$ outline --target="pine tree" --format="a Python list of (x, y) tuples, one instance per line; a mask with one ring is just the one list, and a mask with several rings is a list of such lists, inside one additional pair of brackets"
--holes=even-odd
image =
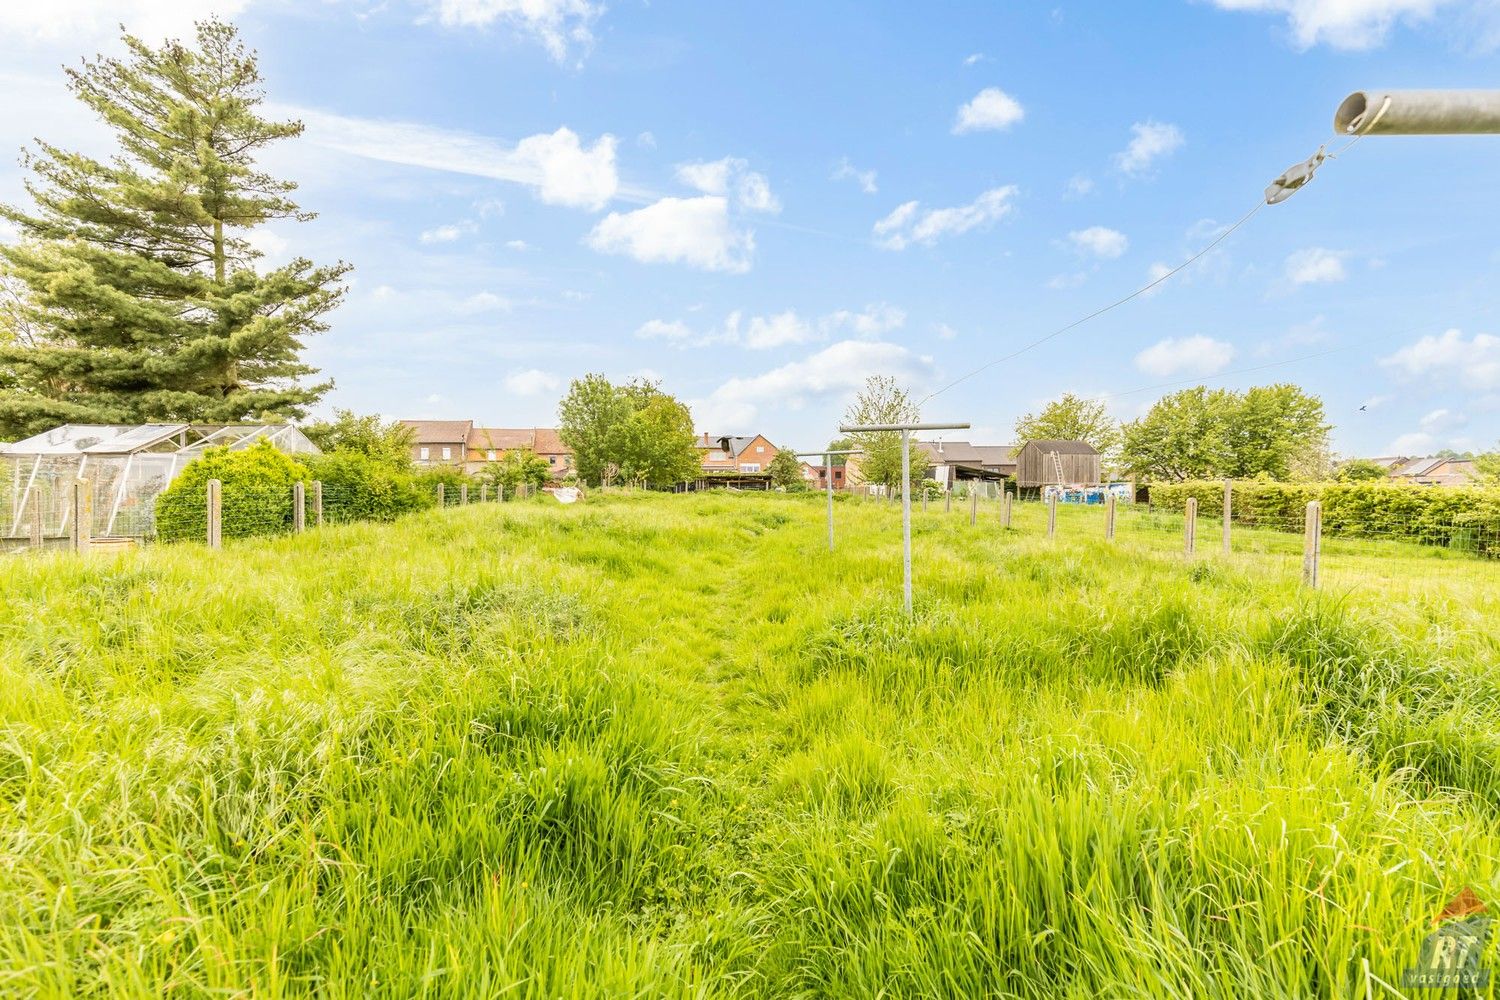
[(312, 218), (290, 199), (296, 185), (256, 169), (256, 155), (270, 144), (301, 135), (302, 123), (269, 121), (256, 113), (264, 97), (255, 55), (241, 44), (232, 25), (211, 19), (196, 25), (196, 47), (173, 41), (155, 49), (127, 33), (125, 58), (99, 57), (67, 72), (70, 91), (104, 120), (118, 142), (118, 153), (106, 163), (41, 142), (23, 157), (34, 210), (0, 205), (0, 215), (20, 227), (20, 241), (0, 247), (0, 270), (21, 296), (8, 325), (25, 325), (31, 337), (0, 338), (0, 435), (33, 433), (64, 422), (127, 423), (153, 421), (222, 423), (269, 417), (298, 417), (332, 386), (299, 382), (316, 370), (298, 361), (304, 337), (328, 328), (320, 318), (341, 301), (346, 263), (318, 267), (304, 257), (259, 274), (248, 232), (269, 220)]

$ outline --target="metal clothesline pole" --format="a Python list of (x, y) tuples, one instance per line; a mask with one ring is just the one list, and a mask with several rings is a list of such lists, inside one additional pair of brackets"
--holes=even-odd
[(909, 440), (912, 431), (969, 429), (970, 423), (917, 423), (850, 425), (840, 425), (840, 433), (871, 433), (900, 432), (902, 444), (902, 525), (903, 547), (903, 597), (905, 611), (909, 616), (912, 612), (911, 507)]
[(794, 453), (799, 457), (818, 456), (823, 457), (827, 500), (827, 518), (828, 548), (831, 553), (834, 549), (834, 526), (832, 457), (862, 454), (862, 449), (847, 449), (845, 450), (826, 450), (819, 452), (804, 452)]

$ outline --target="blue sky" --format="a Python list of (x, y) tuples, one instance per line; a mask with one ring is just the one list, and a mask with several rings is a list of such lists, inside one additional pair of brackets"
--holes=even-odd
[[(308, 354), (338, 385), (327, 404), (396, 416), (472, 418), (487, 425), (550, 424), (568, 379), (588, 371), (655, 377), (692, 406), (700, 430), (766, 433), (782, 445), (821, 446), (866, 374), (896, 374), (921, 397), (1133, 290), (1198, 250), (1256, 205), (1268, 181), (1327, 142), (1336, 105), (1352, 89), (1495, 86), (1500, 63), (1500, 7), (1491, 0), (1232, 0), (970, 4), (483, 0), (291, 3), (280, 0), (68, 0), (0, 9), (0, 139), (15, 149), (35, 137), (102, 152), (102, 131), (67, 98), (58, 65), (114, 46), (113, 22), (158, 39), (210, 10), (232, 17), (259, 53), (274, 111), (306, 121), (307, 134), (266, 161), (296, 181), (316, 222), (276, 227), (258, 237), (271, 262), (296, 254), (355, 264), (352, 293)], [(936, 396), (923, 416), (972, 422), (974, 441), (1008, 442), (1015, 418), (1065, 391), (1103, 398), (1126, 420), (1178, 385), (1295, 382), (1324, 397), (1342, 455), (1482, 447), (1500, 439), (1500, 137), (1369, 138), (1326, 166), (1289, 203), (1264, 209), (1196, 264), (1139, 298)], [(20, 198), (20, 168), (0, 163), (0, 199)]]

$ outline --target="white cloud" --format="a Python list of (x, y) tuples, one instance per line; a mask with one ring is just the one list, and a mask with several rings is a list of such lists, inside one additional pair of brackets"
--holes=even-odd
[(657, 139), (652, 132), (648, 131), (643, 131), (636, 136), (636, 144), (642, 148), (654, 149), (657, 145)]
[(753, 317), (746, 326), (743, 335), (743, 344), (750, 349), (768, 349), (787, 345), (804, 343), (813, 339), (816, 335), (812, 328), (799, 317), (795, 311), (789, 310), (769, 317)]
[(1129, 242), (1126, 235), (1116, 230), (1101, 226), (1092, 226), (1085, 229), (1072, 231), (1068, 235), (1069, 240), (1078, 251), (1103, 259), (1114, 259), (1123, 255), (1128, 248)]
[(1147, 273), (1147, 284), (1151, 286), (1141, 294), (1146, 297), (1150, 297), (1159, 293), (1166, 286), (1162, 284), (1151, 284), (1160, 281), (1172, 273), (1173, 268), (1169, 265), (1162, 262), (1153, 262), (1149, 267)]
[(1343, 253), (1320, 247), (1312, 247), (1293, 252), (1286, 258), (1286, 277), (1295, 285), (1339, 282), (1347, 277)]
[(525, 241), (521, 239), (513, 239), (506, 241), (505, 246), (509, 249), (520, 251), (525, 251), (530, 249), (530, 245)]
[(273, 113), (297, 116), (307, 125), (306, 138), (312, 144), (373, 160), (514, 182), (529, 186), (544, 203), (599, 210), (621, 191), (616, 165), (616, 138), (606, 133), (586, 147), (575, 132), (565, 127), (526, 138), (513, 147), (488, 137), (412, 123), (345, 117), (306, 108), (272, 108)]
[(702, 270), (741, 273), (750, 270), (754, 247), (753, 231), (735, 229), (729, 218), (727, 198), (720, 196), (705, 195), (693, 198), (663, 198), (644, 208), (626, 213), (612, 212), (597, 224), (585, 238), (587, 245), (600, 252), (626, 255), (644, 263), (684, 263)]
[(1095, 182), (1085, 174), (1078, 174), (1070, 178), (1065, 187), (1065, 196), (1071, 198), (1085, 197), (1093, 192), (1095, 188)]
[(873, 338), (903, 326), (907, 318), (904, 311), (887, 303), (873, 303), (862, 311), (838, 310), (813, 321), (802, 317), (791, 309), (772, 315), (747, 317), (740, 310), (732, 311), (718, 327), (699, 333), (680, 321), (649, 320), (636, 330), (637, 338), (662, 340), (682, 348), (733, 345), (755, 350), (763, 350), (829, 339), (835, 335), (849, 331), (863, 338)]
[(1367, 49), (1380, 45), (1397, 21), (1419, 21), (1429, 17), (1448, 0), (1211, 0), (1215, 5), (1224, 10), (1262, 12), (1284, 14), (1294, 42), (1298, 48), (1307, 49), (1321, 42), (1342, 49)]
[(1374, 410), (1389, 403), (1395, 399), (1395, 396), (1387, 394), (1378, 394), (1368, 398), (1362, 402), (1360, 409), (1365, 410)]
[(963, 60), (964, 67), (970, 67), (978, 63), (986, 58), (983, 53), (972, 53)]
[(1468, 423), (1467, 415), (1443, 407), (1429, 412), (1422, 417), (1419, 423), (1422, 430), (1431, 433), (1436, 433), (1461, 427)]
[(1176, 125), (1149, 120), (1135, 123), (1131, 127), (1133, 137), (1125, 150), (1116, 154), (1115, 161), (1119, 169), (1127, 174), (1137, 176), (1148, 173), (1157, 160), (1169, 155), (1185, 144), (1185, 136)]
[(1387, 449), (1392, 455), (1424, 456), (1434, 450), (1436, 442), (1432, 434), (1420, 432), (1414, 432), (1398, 436)]
[(843, 158), (833, 172), (830, 179), (835, 180), (854, 180), (865, 194), (872, 194), (877, 193), (877, 173), (874, 169), (862, 170), (853, 166), (847, 158)]
[(652, 319), (641, 325), (636, 331), (635, 336), (641, 339), (657, 339), (675, 343), (685, 343), (693, 339), (695, 333), (681, 321), (664, 321), (657, 319)]
[(442, 24), (449, 26), (486, 28), (499, 21), (540, 41), (555, 60), (563, 62), (573, 47), (587, 50), (593, 43), (592, 24), (604, 10), (603, 5), (585, 0), (437, 0), (434, 6)]
[(190, 37), (194, 22), (215, 15), (231, 20), (250, 6), (250, 0), (113, 0), (107, 3), (96, 0), (52, 0), (46, 3), (8, 2), (0, 5), (0, 34), (17, 34), (34, 41), (74, 40), (114, 38), (123, 22), (132, 33), (153, 42), (168, 37)]
[(1232, 345), (1200, 334), (1182, 338), (1167, 338), (1140, 352), (1135, 359), (1136, 367), (1151, 375), (1168, 376), (1183, 374), (1195, 376), (1215, 374), (1227, 367), (1235, 353)]
[(1466, 339), (1458, 329), (1450, 329), (1438, 336), (1428, 335), (1382, 359), (1382, 365), (1410, 378), (1432, 377), (1483, 390), (1500, 389), (1500, 337), (1480, 333)]
[(1013, 210), (1012, 202), (1018, 192), (1016, 185), (1007, 185), (986, 191), (968, 205), (922, 211), (918, 201), (908, 201), (872, 226), (877, 245), (885, 249), (902, 250), (914, 242), (929, 246), (946, 236), (961, 234), (1004, 218)]
[(474, 294), (463, 300), (456, 306), (456, 311), (462, 314), (469, 315), (477, 313), (493, 311), (509, 311), (511, 307), (510, 301), (503, 297), (487, 291)]
[(991, 87), (980, 91), (972, 100), (960, 107), (951, 131), (958, 134), (982, 130), (1005, 130), (1024, 119), (1024, 110), (1019, 102), (998, 88)]
[(947, 324), (939, 322), (934, 327), (934, 331), (939, 338), (943, 340), (954, 340), (958, 335), (958, 331)]
[(459, 223), (442, 225), (422, 231), (419, 236), (420, 243), (431, 244), (453, 242), (474, 231), (476, 226), (471, 222), (465, 221)]
[(1055, 291), (1067, 290), (1079, 287), (1087, 281), (1088, 275), (1087, 271), (1080, 271), (1055, 275), (1046, 281), (1046, 287)]
[(926, 385), (935, 375), (931, 358), (917, 355), (901, 345), (881, 341), (847, 340), (834, 343), (805, 359), (793, 362), (756, 376), (731, 378), (713, 391), (707, 399), (694, 402), (692, 409), (703, 425), (744, 429), (755, 421), (762, 407), (773, 407), (780, 411), (802, 409), (812, 402), (850, 396), (861, 387), (869, 374), (889, 375), (911, 385)]
[(781, 205), (770, 189), (768, 180), (763, 174), (749, 170), (747, 161), (741, 158), (726, 157), (719, 160), (680, 164), (675, 173), (679, 181), (708, 195), (723, 196), (734, 195), (736, 203), (742, 210), (775, 214), (781, 210)]
[(560, 377), (539, 369), (514, 370), (503, 379), (503, 386), (508, 392), (522, 396), (534, 396), (555, 391), (561, 386)]

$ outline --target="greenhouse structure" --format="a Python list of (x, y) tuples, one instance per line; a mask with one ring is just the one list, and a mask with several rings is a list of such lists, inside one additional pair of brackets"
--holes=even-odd
[(318, 449), (297, 427), (287, 424), (196, 425), (192, 424), (94, 425), (68, 424), (0, 448), (0, 536), (9, 548), (30, 538), (40, 509), (43, 539), (68, 535), (71, 489), (74, 481), (87, 481), (91, 488), (95, 537), (147, 538), (153, 534), (154, 501), (182, 468), (209, 448), (242, 449), (264, 439), (288, 453), (318, 453)]

